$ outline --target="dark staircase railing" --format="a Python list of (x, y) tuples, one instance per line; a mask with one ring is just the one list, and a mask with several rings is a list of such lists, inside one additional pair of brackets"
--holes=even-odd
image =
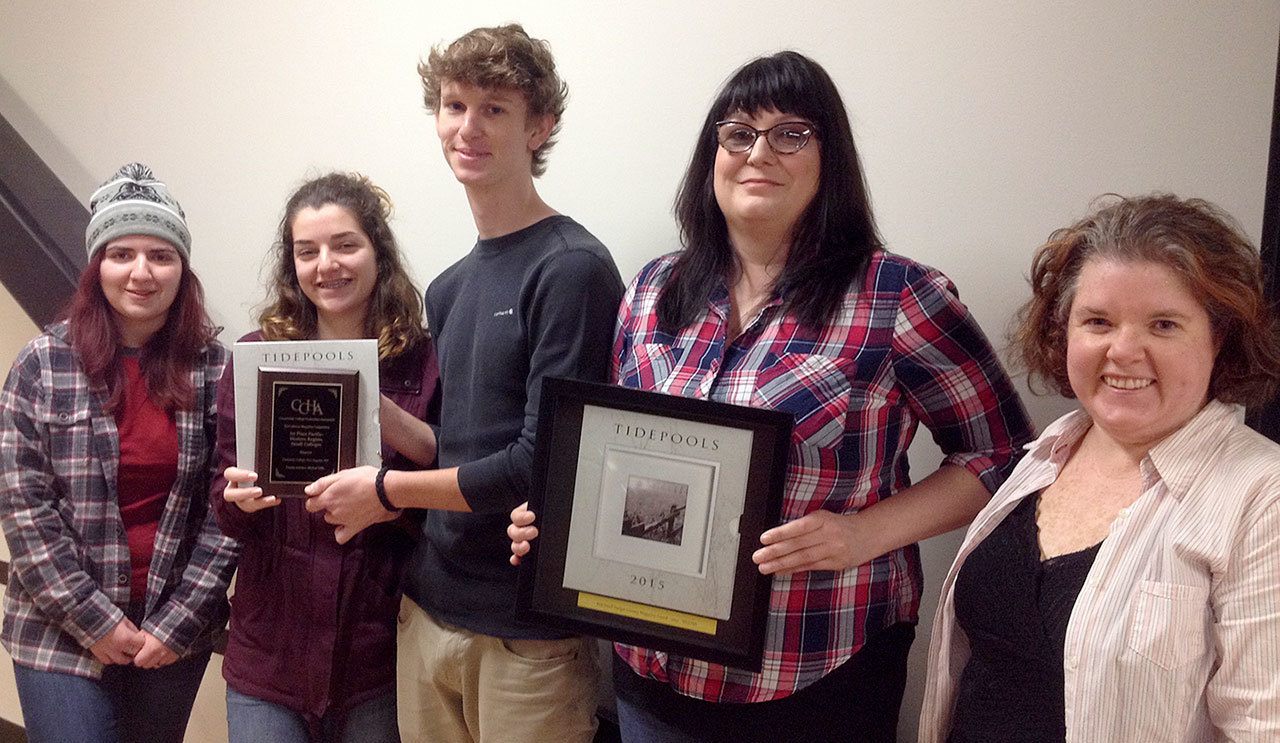
[(73, 292), (78, 275), (85, 265), (84, 235), (89, 216), (83, 200), (75, 197), (4, 117), (0, 114), (0, 281), (32, 320), (40, 327), (56, 319)]

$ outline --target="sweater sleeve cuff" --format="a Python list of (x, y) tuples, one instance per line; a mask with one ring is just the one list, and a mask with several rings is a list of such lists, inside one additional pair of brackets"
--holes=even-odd
[(493, 461), (492, 456), (461, 465), (458, 469), (458, 485), (465, 501), (473, 513), (503, 513), (511, 510), (518, 503), (512, 503), (511, 490), (506, 485), (506, 479), (499, 463)]
[(239, 542), (249, 541), (255, 530), (255, 525), (266, 518), (263, 511), (251, 513), (244, 511), (233, 503), (229, 503), (222, 499), (220, 493), (212, 496), (217, 499), (211, 503), (215, 519), (221, 532), (228, 537)]

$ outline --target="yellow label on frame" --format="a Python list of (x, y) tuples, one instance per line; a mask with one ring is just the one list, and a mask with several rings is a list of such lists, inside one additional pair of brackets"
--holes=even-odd
[(582, 608), (613, 614), (711, 635), (717, 632), (717, 620), (687, 613), (579, 591), (577, 605)]

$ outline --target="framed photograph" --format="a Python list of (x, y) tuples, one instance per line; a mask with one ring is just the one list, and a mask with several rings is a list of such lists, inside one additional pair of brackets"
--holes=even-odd
[(793, 418), (785, 413), (549, 377), (542, 388), (530, 507), (538, 514), (539, 535), (520, 567), (517, 614), (525, 620), (751, 670), (760, 669), (771, 578), (761, 575), (750, 559), (764, 530), (778, 523)]

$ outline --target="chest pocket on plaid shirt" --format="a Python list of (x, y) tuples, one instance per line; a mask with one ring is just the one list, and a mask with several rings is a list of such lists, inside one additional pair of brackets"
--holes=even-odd
[(850, 401), (851, 385), (847, 376), (830, 357), (811, 354), (784, 354), (766, 365), (756, 378), (755, 403), (759, 406), (791, 413), (794, 418), (793, 442), (804, 446), (826, 448), (838, 446), (843, 437)]
[[(672, 375), (684, 350), (664, 344), (635, 344), (620, 371), (619, 381), (623, 386), (652, 391), (669, 392), (669, 379)], [(679, 390), (675, 394), (682, 394)]]
[(47, 449), (51, 452), (55, 471), (63, 464), (78, 468), (94, 454), (91, 450), (93, 436), (91, 412), (88, 406), (77, 404), (77, 395), (55, 393), (47, 401), (37, 404), (33, 409), (33, 414), (37, 422), (43, 425), (48, 433)]

